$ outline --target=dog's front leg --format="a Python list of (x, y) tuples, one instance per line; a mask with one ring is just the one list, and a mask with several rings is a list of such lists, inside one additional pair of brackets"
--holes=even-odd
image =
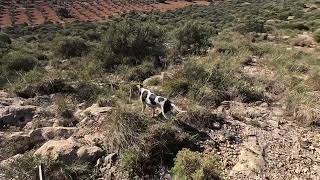
[(142, 103), (142, 114), (144, 114), (146, 106), (146, 104)]
[(152, 117), (155, 117), (155, 108), (152, 108)]

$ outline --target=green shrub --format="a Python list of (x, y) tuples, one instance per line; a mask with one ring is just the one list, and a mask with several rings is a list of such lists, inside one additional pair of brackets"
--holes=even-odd
[(314, 38), (317, 43), (320, 43), (320, 29), (317, 29), (313, 34)]
[(245, 20), (244, 25), (245, 26), (241, 27), (241, 31), (245, 33), (251, 32), (262, 33), (266, 32), (266, 30), (265, 26), (266, 20), (258, 16), (248, 16)]
[(0, 43), (9, 44), (13, 43), (12, 42), (10, 38), (7, 34), (3, 33), (0, 32)]
[(145, 63), (138, 66), (134, 67), (127, 72), (126, 77), (126, 79), (130, 81), (134, 81), (141, 82), (147, 78), (148, 78), (156, 73), (156, 71), (153, 64), (148, 62)]
[(180, 75), (186, 79), (194, 81), (205, 81), (209, 76), (209, 74), (205, 67), (205, 65), (198, 64), (193, 62), (189, 62), (184, 65), (183, 69), (179, 75)]
[(33, 69), (36, 66), (37, 62), (35, 57), (29, 54), (24, 53), (16, 51), (12, 52), (10, 52), (10, 53), (3, 57), (4, 63), (3, 63), (6, 68), (10, 71), (29, 71)]
[[(91, 102), (92, 102), (96, 101), (100, 93), (102, 93), (103, 89), (97, 85), (93, 83), (83, 81), (78, 83), (77, 83), (74, 91), (74, 95), (76, 99), (80, 102), (86, 101)], [(107, 89), (109, 88), (108, 86)]]
[(122, 169), (129, 173), (129, 177), (133, 177), (140, 174), (143, 170), (141, 165), (144, 163), (143, 161), (145, 157), (143, 156), (145, 156), (141, 150), (136, 148), (130, 148), (124, 152), (121, 161), (121, 165)]
[(190, 89), (188, 95), (188, 97), (195, 101), (200, 105), (208, 107), (216, 107), (220, 105), (222, 101), (228, 100), (230, 99), (224, 91), (221, 91), (217, 90), (214, 88), (207, 85), (201, 84), (193, 84), (193, 85)]
[(197, 22), (193, 22), (192, 21), (188, 22), (182, 27), (177, 30), (175, 34), (175, 37), (177, 41), (177, 47), (179, 52), (183, 54), (188, 54), (199, 53), (207, 49), (210, 45), (209, 39), (210, 35), (208, 29), (204, 26)]
[(157, 25), (149, 23), (139, 23), (131, 21), (125, 21), (111, 24), (108, 30), (103, 47), (96, 53), (98, 58), (102, 61), (106, 68), (110, 68), (109, 65), (112, 67), (119, 64), (136, 65), (141, 63), (148, 57), (155, 61), (158, 60), (158, 56), (164, 55), (165, 46), (164, 48), (164, 33)]
[(72, 18), (72, 15), (70, 10), (66, 8), (59, 8), (57, 11), (58, 16), (62, 17), (63, 18)]
[(175, 164), (172, 170), (173, 174), (173, 179), (180, 180), (180, 179), (187, 180), (207, 180), (205, 179), (217, 180), (221, 179), (220, 176), (221, 176), (220, 171), (219, 163), (216, 157), (212, 155), (197, 152), (193, 152), (187, 149), (184, 149), (178, 152), (175, 162)]
[(56, 53), (61, 56), (65, 58), (80, 57), (87, 54), (89, 51), (89, 47), (85, 41), (82, 38), (78, 37), (66, 37), (63, 39), (59, 39), (55, 41), (58, 41), (56, 49)]
[(175, 80), (170, 80), (165, 82), (164, 86), (164, 90), (169, 96), (184, 95), (187, 93), (188, 93), (189, 89), (191, 86), (190, 82), (184, 79), (177, 79)]
[(87, 39), (91, 41), (97, 41), (101, 40), (101, 34), (99, 32), (92, 30), (88, 30), (85, 34), (85, 39)]

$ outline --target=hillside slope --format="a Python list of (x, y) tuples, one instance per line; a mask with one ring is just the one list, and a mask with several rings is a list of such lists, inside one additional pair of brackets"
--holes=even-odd
[[(319, 103), (320, 93), (320, 29), (320, 5), (318, 1), (299, 1), (292, 0), (284, 2), (273, 1), (269, 2), (252, 1), (222, 2), (214, 5), (189, 7), (170, 12), (143, 14), (132, 13), (113, 17), (104, 22), (72, 23), (64, 27), (52, 24), (35, 27), (24, 27), (6, 28), (0, 35), (0, 179), (36, 179), (37, 166), (42, 163), (45, 168), (45, 174), (48, 179), (259, 179), (318, 179), (320, 171), (320, 107)], [(154, 118), (149, 107), (143, 114), (137, 84), (142, 84), (156, 94), (169, 98), (177, 107), (188, 112), (181, 113), (175, 112), (172, 118), (166, 120), (158, 109)]]

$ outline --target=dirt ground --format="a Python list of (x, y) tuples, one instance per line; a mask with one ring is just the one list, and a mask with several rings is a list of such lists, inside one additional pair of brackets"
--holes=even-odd
[(24, 4), (13, 1), (6, 1), (0, 2), (0, 27), (5, 27), (22, 24), (35, 25), (39, 25), (44, 23), (47, 21), (55, 23), (59, 23), (63, 24), (75, 21), (100, 21), (105, 19), (111, 16), (118, 15), (134, 11), (139, 12), (144, 12), (159, 11), (164, 12), (193, 5), (209, 5), (211, 2), (203, 1), (199, 1), (189, 2), (181, 0), (179, 1), (168, 1), (165, 3), (150, 4), (138, 3), (134, 4), (124, 3), (113, 3), (109, 1), (104, 0), (84, 1), (72, 1), (60, 6), (60, 7), (63, 6), (70, 10), (72, 18), (63, 18), (58, 16), (56, 12), (59, 8), (59, 6), (51, 4), (44, 0), (38, 0), (33, 3), (28, 3)]

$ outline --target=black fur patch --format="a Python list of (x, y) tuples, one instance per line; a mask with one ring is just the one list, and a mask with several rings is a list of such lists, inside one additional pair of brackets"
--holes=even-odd
[(148, 93), (147, 91), (143, 91), (142, 94), (142, 100), (144, 103), (147, 97)]
[(163, 97), (159, 97), (158, 100), (160, 102), (164, 101), (164, 98)]
[(169, 100), (166, 100), (164, 104), (163, 110), (165, 114), (171, 111), (172, 108), (171, 103)]
[(155, 102), (156, 96), (155, 94), (151, 94), (149, 97), (149, 99), (152, 105), (156, 105), (158, 103)]

